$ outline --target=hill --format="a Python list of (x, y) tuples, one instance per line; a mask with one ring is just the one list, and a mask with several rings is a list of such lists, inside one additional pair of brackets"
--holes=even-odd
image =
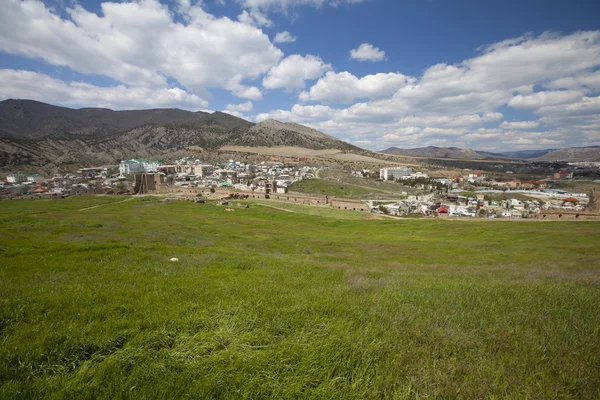
[(231, 145), (238, 146), (266, 147), (287, 146), (298, 147), (316, 150), (331, 149), (335, 149), (355, 151), (363, 151), (362, 149), (342, 141), (336, 138), (309, 127), (294, 123), (285, 123), (272, 119), (268, 119), (252, 127), (242, 134), (232, 140)]
[(580, 162), (600, 162), (600, 146), (593, 146), (591, 147), (581, 147), (571, 148), (552, 150), (541, 156), (534, 159), (537, 161), (557, 161)]

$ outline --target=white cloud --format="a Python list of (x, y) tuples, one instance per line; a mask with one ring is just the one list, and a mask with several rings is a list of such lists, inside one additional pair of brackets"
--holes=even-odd
[[(216, 17), (207, 13), (198, 6), (191, 6), (185, 2), (178, 8), (184, 22), (178, 22), (166, 6), (155, 0), (121, 3), (102, 3), (100, 15), (89, 12), (79, 5), (67, 10), (71, 20), (52, 13), (42, 2), (33, 1), (5, 0), (0, 15), (0, 51), (41, 59), (51, 65), (66, 66), (81, 73), (105, 75), (129, 85), (148, 87), (166, 87), (167, 77), (172, 77), (187, 89), (204, 94), (207, 88), (227, 87), (235, 76), (240, 78), (236, 81), (241, 85), (242, 80), (258, 78), (279, 62), (284, 54), (272, 44), (266, 34), (249, 24)], [(237, 86), (233, 86), (235, 93), (248, 94)], [(257, 97), (256, 89), (251, 89), (253, 98)]]
[(242, 98), (246, 98), (252, 100), (262, 100), (262, 93), (258, 87), (252, 86), (248, 86), (241, 84), (243, 78), (241, 74), (237, 74), (228, 81), (224, 86), (224, 88), (232, 92), (236, 96)]
[(67, 83), (43, 74), (27, 71), (7, 69), (1, 69), (0, 74), (0, 98), (16, 98), (31, 99), (49, 103), (75, 107), (96, 107), (116, 109), (149, 108), (168, 108), (175, 107), (192, 110), (202, 110), (208, 107), (207, 101), (195, 95), (178, 88), (161, 88), (129, 87), (122, 85), (111, 87), (100, 87), (80, 82)]
[(408, 77), (399, 73), (380, 73), (372, 75), (368, 75), (360, 79), (348, 72), (337, 73), (329, 70), (308, 92), (302, 92), (300, 95), (300, 100), (305, 101), (320, 101), (332, 103), (349, 103), (358, 98), (378, 99), (388, 97), (390, 97), (403, 86), (414, 83), (414, 78)]
[[(600, 97), (593, 97), (597, 71), (600, 66), (600, 31), (574, 33), (566, 36), (555, 35), (526, 36), (487, 46), (475, 57), (455, 65), (439, 64), (427, 68), (421, 77), (407, 77), (404, 84), (398, 81), (393, 95), (384, 86), (370, 92), (357, 83), (362, 80), (350, 74), (330, 72), (310, 89), (301, 93), (300, 100), (340, 103), (365, 99), (346, 108), (329, 108), (327, 120), (297, 104), (289, 111), (277, 110), (265, 115), (276, 115), (294, 121), (311, 124), (319, 130), (356, 140), (372, 140), (374, 150), (392, 145), (419, 146), (436, 143), (493, 150), (509, 149), (518, 146), (534, 146), (542, 139), (563, 141), (565, 145), (600, 144)], [(503, 116), (498, 110), (506, 105), (531, 112), (533, 116), (539, 116), (539, 122), (502, 123)], [(547, 131), (531, 132), (542, 123)]]
[(539, 122), (537, 121), (514, 121), (516, 122), (503, 121), (500, 125), (500, 127), (506, 129), (525, 130), (537, 128), (539, 126)]
[(225, 107), (228, 111), (239, 112), (248, 112), (252, 110), (253, 108), (253, 103), (249, 101), (241, 104), (229, 104)]
[(258, 10), (254, 9), (248, 11), (243, 9), (242, 13), (238, 17), (238, 21), (242, 22), (242, 23), (259, 27), (272, 27), (273, 23), (265, 14)]
[(242, 6), (246, 8), (286, 12), (288, 9), (301, 6), (309, 6), (317, 8), (327, 5), (332, 6), (338, 6), (342, 4), (354, 4), (361, 3), (367, 0), (237, 0), (237, 2), (242, 4)]
[(586, 92), (600, 91), (600, 70), (592, 73), (585, 73), (558, 79), (551, 82), (546, 85), (549, 89), (563, 89), (582, 90)]
[(352, 49), (350, 52), (350, 57), (357, 60), (362, 61), (381, 61), (385, 59), (385, 52), (379, 49), (368, 43), (363, 43), (356, 49)]
[(268, 89), (274, 89), (283, 88), (289, 90), (305, 88), (305, 81), (319, 78), (326, 71), (331, 69), (331, 65), (325, 64), (321, 58), (313, 55), (306, 55), (305, 57), (295, 54), (287, 57), (280, 62), (280, 64), (270, 69), (267, 75), (263, 80), (263, 86)]
[(512, 98), (508, 103), (508, 105), (516, 108), (534, 110), (541, 107), (571, 103), (584, 97), (584, 93), (579, 91), (564, 90), (566, 91), (549, 91), (539, 92), (527, 95), (518, 95)]
[(297, 38), (296, 37), (291, 35), (288, 31), (285, 31), (277, 33), (274, 39), (274, 43), (288, 43), (295, 42)]

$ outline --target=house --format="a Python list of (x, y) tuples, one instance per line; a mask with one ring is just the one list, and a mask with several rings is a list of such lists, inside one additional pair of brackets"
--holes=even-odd
[(554, 174), (554, 178), (559, 179), (572, 179), (573, 177), (573, 172), (568, 170), (562, 170)]

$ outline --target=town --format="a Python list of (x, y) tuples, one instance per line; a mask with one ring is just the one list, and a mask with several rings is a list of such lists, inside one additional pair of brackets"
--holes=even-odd
[[(394, 182), (410, 190), (400, 190), (381, 199), (335, 197), (324, 193), (302, 193), (295, 190), (294, 184), (304, 180), (318, 179), (323, 167), (312, 165), (304, 159), (292, 162), (283, 162), (276, 159), (253, 163), (230, 160), (213, 164), (185, 158), (166, 165), (159, 161), (142, 159), (123, 160), (118, 167), (81, 168), (76, 173), (60, 174), (50, 177), (34, 174), (29, 175), (20, 173), (8, 174), (0, 184), (0, 199), (35, 198), (57, 199), (72, 196), (101, 194), (106, 195), (167, 194), (193, 200), (215, 199), (226, 205), (228, 200), (254, 198), (293, 202), (299, 204), (366, 212), (392, 217), (413, 217), (528, 218), (567, 218), (585, 219), (598, 217), (598, 193), (593, 189), (600, 181), (588, 178), (599, 175), (600, 163), (573, 163), (566, 169), (558, 170), (550, 177), (525, 180), (505, 179), (499, 179), (484, 171), (462, 170), (462, 173), (444, 177), (436, 176), (405, 166), (382, 168), (377, 172), (366, 169), (346, 172), (365, 181)], [(584, 172), (590, 187), (587, 191), (571, 191), (559, 188), (561, 182), (575, 181)]]

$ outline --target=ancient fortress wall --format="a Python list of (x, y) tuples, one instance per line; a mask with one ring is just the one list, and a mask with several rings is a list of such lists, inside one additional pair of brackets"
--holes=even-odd
[(338, 198), (331, 196), (308, 195), (292, 192), (283, 194), (277, 193), (266, 194), (259, 191), (243, 191), (230, 188), (215, 188), (213, 193), (210, 188), (193, 188), (169, 186), (163, 186), (157, 189), (157, 193), (169, 193), (178, 194), (190, 197), (203, 196), (208, 196), (227, 197), (232, 195), (236, 196), (246, 196), (250, 199), (268, 199), (282, 201), (297, 204), (330, 207), (340, 209), (366, 212), (370, 211), (368, 206), (364, 202), (357, 200)]

